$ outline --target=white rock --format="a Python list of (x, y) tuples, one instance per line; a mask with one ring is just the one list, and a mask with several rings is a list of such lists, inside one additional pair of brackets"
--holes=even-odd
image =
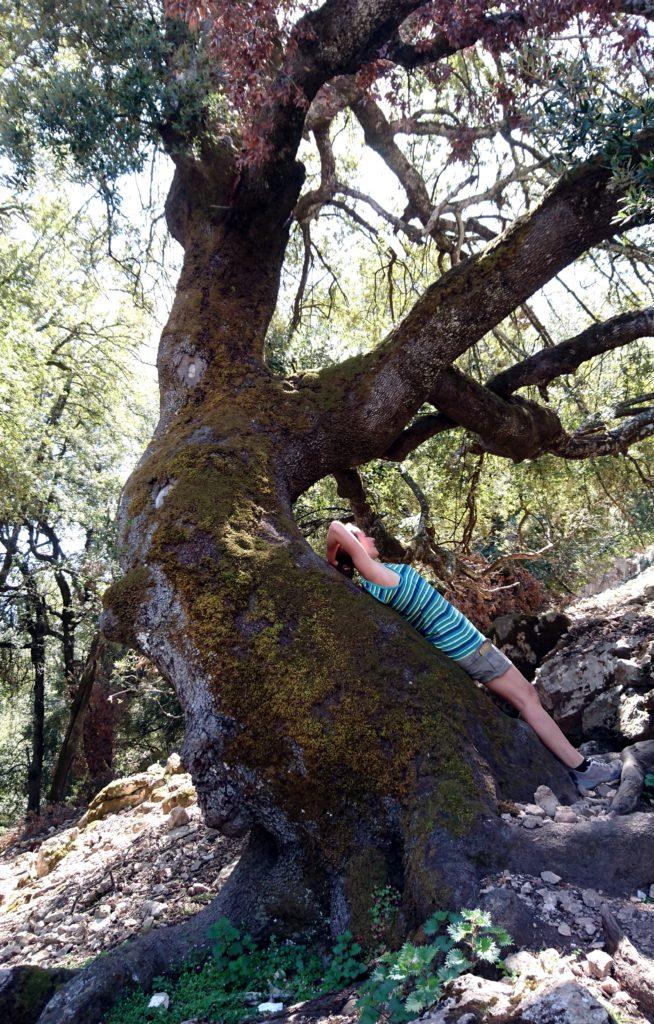
[(534, 803), (531, 803), (524, 805), (525, 813), (538, 816), (543, 816), (545, 813), (544, 809), (538, 804)]
[(612, 996), (619, 991), (619, 985), (615, 979), (611, 977), (604, 978), (600, 985), (601, 990), (607, 995)]
[(569, 807), (557, 807), (554, 818), (555, 822), (568, 823), (576, 823), (579, 819), (576, 813)]
[(598, 926), (589, 918), (583, 917), (579, 917), (576, 921), (577, 925), (585, 930), (587, 934), (592, 935), (596, 931)]
[(179, 753), (172, 753), (167, 760), (165, 769), (166, 773), (172, 775), (182, 773), (184, 769), (181, 764), (181, 759)]
[(160, 992), (153, 995), (147, 1007), (157, 1008), (162, 1007), (168, 1010), (170, 1002), (169, 995), (164, 992)]
[(595, 909), (601, 905), (602, 899), (594, 890), (588, 889), (582, 891), (581, 896), (583, 903), (588, 907)]
[(588, 971), (589, 975), (601, 980), (607, 977), (611, 972), (613, 962), (612, 958), (609, 954), (602, 950), (597, 949), (592, 951), (587, 954)]
[(540, 827), (543, 823), (542, 818), (531, 815), (525, 815), (521, 822), (524, 827), (528, 829), (534, 829)]
[(257, 1012), (280, 1012), (284, 1007), (284, 1003), (278, 1002), (266, 1001), (268, 1002), (263, 1002), (257, 1005)]
[(155, 917), (161, 915), (167, 908), (167, 904), (151, 900), (149, 900), (144, 902), (140, 910), (141, 916), (144, 917), (151, 916)]
[(537, 788), (534, 794), (534, 802), (540, 806), (548, 816), (553, 817), (558, 805), (558, 800), (552, 790), (548, 786), (542, 785)]
[(555, 873), (547, 870), (540, 873), (540, 876), (543, 881), (549, 884), (555, 884), (561, 881), (561, 877)]
[(558, 926), (558, 932), (563, 936), (571, 936), (571, 930), (569, 924), (563, 923)]
[(540, 977), (543, 973), (543, 969), (536, 957), (524, 949), (512, 954), (505, 959), (505, 964), (508, 970), (519, 975), (525, 975), (529, 977)]

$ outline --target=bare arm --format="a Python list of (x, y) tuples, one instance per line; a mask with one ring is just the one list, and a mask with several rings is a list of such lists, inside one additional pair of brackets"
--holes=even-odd
[(400, 581), (397, 573), (387, 568), (369, 555), (350, 527), (335, 519), (330, 525), (327, 536), (327, 560), (333, 565), (337, 564), (335, 558), (337, 549), (341, 547), (350, 555), (357, 570), (369, 581), (384, 586), (394, 586)]

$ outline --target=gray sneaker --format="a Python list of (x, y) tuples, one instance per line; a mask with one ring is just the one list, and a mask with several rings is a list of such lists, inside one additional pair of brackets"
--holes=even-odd
[(609, 783), (617, 781), (620, 778), (622, 770), (622, 761), (613, 762), (609, 764), (591, 758), (589, 766), (586, 771), (582, 772), (575, 769), (569, 769), (569, 773), (575, 783), (580, 790), (591, 790), (603, 783)]

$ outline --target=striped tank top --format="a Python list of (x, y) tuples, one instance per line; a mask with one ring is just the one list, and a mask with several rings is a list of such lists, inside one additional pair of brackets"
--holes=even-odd
[(418, 571), (408, 564), (380, 563), (399, 574), (400, 579), (397, 584), (389, 586), (375, 584), (359, 574), (361, 586), (380, 602), (393, 608), (430, 642), (454, 660), (461, 659), (473, 653), (486, 639), (467, 618), (444, 598)]

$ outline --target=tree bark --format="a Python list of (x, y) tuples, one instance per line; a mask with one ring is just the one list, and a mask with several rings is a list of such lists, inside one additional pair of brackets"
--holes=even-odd
[(69, 722), (55, 767), (48, 799), (53, 802), (63, 801), (73, 759), (78, 751), (87, 709), (96, 677), (98, 661), (102, 656), (105, 645), (105, 640), (101, 633), (96, 633), (92, 641), (84, 668), (71, 706)]
[(29, 606), (27, 627), (30, 637), (30, 654), (34, 676), (32, 718), (32, 748), (27, 777), (27, 810), (36, 814), (40, 812), (42, 786), (44, 751), (45, 681), (45, 639), (48, 629), (45, 602), (37, 590), (33, 580), (26, 578)]
[(601, 906), (601, 915), (606, 947), (613, 957), (615, 974), (616, 978), (624, 989), (631, 994), (645, 1014), (654, 1015), (654, 964), (650, 959), (640, 954), (621, 929), (618, 921), (606, 903)]
[(292, 503), (300, 487), (319, 479), (336, 446), (330, 435), (321, 446), (320, 424), (328, 417), (345, 424), (349, 412), (332, 407), (333, 397), (310, 373), (291, 379), (275, 378), (262, 361), (264, 334), (274, 306), (287, 229), (281, 211), (293, 197), (289, 188), (277, 208), (245, 226), (237, 216), (220, 225), (194, 215), (185, 219), (186, 256), (178, 291), (160, 346), (161, 417), (150, 445), (124, 488), (118, 516), (124, 578), (107, 590), (101, 626), (108, 638), (137, 646), (175, 687), (187, 721), (182, 758), (192, 775), (206, 822), (229, 836), (244, 836), (273, 850), (265, 886), (256, 859), (256, 900), (245, 872), (231, 910), (247, 927), (262, 927), (273, 920), (291, 927), (328, 922), (335, 933), (350, 925), (364, 932), (374, 884), (393, 883), (403, 892), (407, 927), (438, 905), (453, 905), (473, 898), (479, 873), (488, 863), (499, 798), (531, 798), (538, 783), (548, 780), (564, 799), (574, 795), (566, 773), (526, 726), (504, 716), (468, 677), (389, 609), (383, 609), (311, 550), (293, 520)]

